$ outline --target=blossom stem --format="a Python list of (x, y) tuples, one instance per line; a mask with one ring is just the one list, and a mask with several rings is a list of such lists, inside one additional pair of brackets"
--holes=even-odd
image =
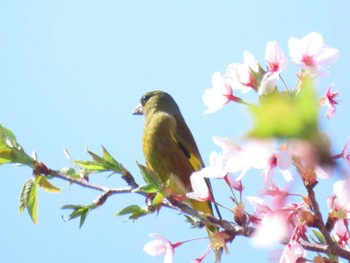
[(233, 188), (230, 184), (229, 180), (228, 179), (226, 175), (224, 178), (224, 179), (231, 192), (232, 196), (233, 194), (233, 199), (235, 204), (239, 204), (238, 203), (237, 199), (233, 190)]
[(222, 207), (222, 208), (227, 210), (231, 212), (232, 213), (233, 213), (232, 209), (229, 208), (223, 205), (221, 205), (221, 204), (216, 202), (215, 200), (211, 199), (212, 200), (208, 200), (218, 206)]
[(287, 93), (290, 94), (290, 91), (284, 79), (280, 73), (279, 76), (279, 77), (283, 84), (286, 89)]
[(343, 157), (343, 155), (344, 154), (341, 153), (337, 154), (331, 157), (333, 159), (339, 159)]

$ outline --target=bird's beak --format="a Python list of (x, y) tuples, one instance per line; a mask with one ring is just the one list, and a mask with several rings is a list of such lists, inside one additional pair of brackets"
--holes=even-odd
[(138, 104), (136, 108), (135, 109), (134, 108), (133, 115), (143, 115), (143, 108), (141, 104), (142, 103)]

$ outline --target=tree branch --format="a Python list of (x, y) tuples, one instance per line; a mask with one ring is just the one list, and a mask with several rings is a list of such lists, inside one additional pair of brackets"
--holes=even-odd
[[(123, 188), (112, 188), (96, 185), (89, 182), (87, 180), (79, 179), (64, 175), (54, 170), (49, 169), (42, 163), (37, 163), (35, 171), (52, 177), (61, 179), (81, 186), (87, 188), (103, 192), (93, 203), (97, 206), (103, 205), (109, 197), (115, 194), (131, 193), (138, 185), (135, 181), (131, 173), (127, 170), (123, 169), (121, 178), (125, 180), (129, 187)], [(303, 240), (298, 240), (305, 250), (316, 252), (330, 254), (346, 259), (350, 261), (350, 252), (338, 246), (338, 244), (334, 242), (323, 220), (322, 215), (313, 188), (316, 185), (306, 185), (306, 187), (311, 206), (316, 218), (316, 226), (320, 231), (324, 237), (326, 244), (313, 244)], [(244, 227), (223, 219), (219, 219), (213, 216), (199, 212), (185, 203), (179, 201), (170, 195), (166, 200), (163, 201), (162, 206), (170, 208), (179, 211), (184, 214), (191, 216), (200, 220), (204, 225), (206, 223), (215, 225), (221, 228), (233, 238), (238, 235), (246, 237), (251, 237), (256, 229), (252, 227)], [(135, 192), (140, 195), (146, 196), (146, 194), (141, 192)]]
[(341, 257), (346, 259), (350, 261), (350, 251), (341, 248), (338, 244), (334, 242), (325, 224), (324, 223), (323, 219), (318, 203), (316, 199), (316, 196), (312, 186), (307, 186), (308, 197), (310, 201), (312, 208), (316, 218), (316, 225), (325, 239), (326, 245), (314, 244), (310, 244), (310, 246), (305, 247), (309, 249), (307, 250), (313, 251), (327, 253)]
[(199, 219), (204, 223), (214, 224), (215, 225), (220, 227), (224, 230), (232, 235), (232, 237), (239, 235), (247, 237), (251, 237), (255, 230), (255, 228), (251, 227), (243, 227), (238, 225), (234, 223), (223, 219), (219, 219), (213, 216), (207, 214), (203, 214), (192, 208), (188, 205), (175, 199), (175, 198), (170, 196), (170, 197), (166, 198), (170, 201), (169, 202), (166, 206), (177, 210), (183, 213), (194, 217)]

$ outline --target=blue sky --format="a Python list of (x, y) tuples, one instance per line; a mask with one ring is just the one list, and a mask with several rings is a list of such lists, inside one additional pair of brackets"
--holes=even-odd
[[(69, 165), (61, 149), (66, 146), (75, 159), (88, 159), (84, 146), (99, 153), (101, 143), (141, 181), (135, 161), (143, 162), (141, 139), (144, 118), (130, 115), (142, 94), (150, 90), (160, 89), (170, 92), (178, 103), (194, 135), (206, 164), (210, 152), (218, 149), (212, 142), (212, 136), (217, 135), (238, 140), (251, 125), (250, 117), (242, 107), (232, 104), (212, 115), (204, 115), (205, 106), (201, 98), (204, 90), (211, 86), (211, 74), (216, 71), (224, 72), (228, 64), (242, 61), (243, 50), (250, 50), (259, 60), (263, 61), (266, 42), (275, 39), (288, 55), (287, 42), (290, 36), (302, 37), (313, 30), (321, 33), (329, 45), (340, 50), (340, 59), (331, 69), (331, 76), (320, 81), (320, 94), (324, 92), (329, 83), (334, 82), (341, 95), (337, 114), (330, 122), (322, 118), (321, 126), (334, 137), (333, 151), (340, 151), (349, 133), (348, 117), (350, 93), (348, 87), (348, 65), (350, 60), (349, 5), (347, 1), (238, 1), (80, 1), (76, 0), (46, 1), (20, 1), (0, 0), (0, 59), (1, 123), (12, 130), (27, 152), (36, 151), (40, 160), (54, 170)], [(59, 194), (48, 194), (41, 191), (39, 197), (39, 224), (34, 226), (26, 212), (19, 216), (18, 209), (19, 192), (23, 184), (32, 174), (27, 168), (8, 165), (0, 168), (0, 205), (1, 209), (0, 230), (0, 259), (5, 262), (102, 262), (123, 261), (162, 262), (163, 258), (150, 257), (141, 250), (150, 239), (148, 233), (161, 233), (174, 242), (205, 235), (204, 231), (193, 230), (174, 212), (163, 209), (159, 216), (151, 215), (134, 223), (112, 215), (132, 202), (143, 205), (144, 200), (137, 196), (128, 195), (114, 196), (101, 208), (90, 214), (83, 228), (79, 230), (78, 221), (63, 222), (62, 215), (68, 214), (59, 208), (66, 204), (90, 204), (100, 193), (54, 180), (64, 190)], [(241, 262), (267, 262), (267, 250), (255, 250), (245, 238), (237, 238), (229, 247), (231, 251), (221, 262), (231, 262), (234, 257)], [(207, 245), (204, 241), (185, 245), (177, 250), (175, 256), (176, 262), (187, 262), (200, 255)], [(114, 176), (107, 179), (107, 174), (93, 176), (92, 182), (110, 186), (124, 186), (123, 181)], [(285, 75), (288, 83), (295, 83), (296, 68), (292, 68)], [(257, 187), (259, 180), (254, 179), (251, 185)], [(226, 199), (229, 193), (218, 198)]]

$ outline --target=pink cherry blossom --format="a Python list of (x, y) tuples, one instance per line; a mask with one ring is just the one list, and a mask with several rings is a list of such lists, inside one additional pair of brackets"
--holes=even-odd
[(248, 146), (244, 148), (242, 148), (229, 141), (229, 140), (217, 137), (213, 138), (214, 143), (222, 148), (222, 153), (213, 152), (210, 156), (210, 167), (215, 167), (217, 170), (217, 175), (213, 175), (210, 177), (220, 178), (224, 178), (227, 174), (232, 173), (240, 172), (240, 175), (235, 179), (239, 182), (242, 178), (251, 167), (264, 167), (265, 161), (262, 165), (261, 160), (265, 158), (259, 158), (261, 151), (259, 151), (261, 148), (253, 146), (252, 147)]
[(264, 199), (257, 197), (253, 196), (250, 196), (246, 197), (246, 199), (253, 207), (255, 212), (258, 217), (262, 217), (266, 214), (272, 211), (270, 207), (265, 203)]
[(341, 154), (341, 156), (344, 160), (347, 165), (350, 166), (350, 152), (349, 154), (350, 146), (350, 137), (349, 137), (345, 144)]
[(273, 184), (274, 186), (274, 179), (273, 177), (275, 168), (278, 168), (281, 173), (286, 181), (289, 182), (293, 180), (293, 177), (291, 171), (289, 170), (293, 164), (292, 156), (289, 152), (281, 150), (276, 153), (271, 153), (266, 166), (262, 173), (263, 181), (264, 179), (265, 186), (268, 190)]
[(225, 178), (226, 181), (229, 186), (236, 190), (240, 192), (242, 192), (244, 188), (241, 180), (238, 181), (236, 175), (235, 177), (234, 173), (228, 173), (226, 177)]
[(208, 171), (202, 175), (207, 178), (223, 178), (229, 174), (227, 173), (233, 173), (239, 171), (241, 167), (237, 167), (236, 162), (234, 159), (239, 153), (243, 149), (237, 145), (233, 143), (227, 139), (221, 138), (214, 136), (213, 139), (214, 143), (222, 148), (222, 153), (218, 153), (214, 151), (210, 154), (209, 161), (209, 167), (203, 169)]
[(266, 188), (270, 188), (270, 186), (274, 184), (274, 172), (276, 168), (280, 171), (286, 181), (289, 182), (293, 180), (292, 174), (289, 169), (290, 169), (293, 163), (292, 156), (288, 151), (284, 150), (274, 150), (273, 145), (269, 142), (256, 141), (251, 143), (241, 151), (240, 155), (237, 161), (241, 165), (242, 169), (241, 173), (236, 180), (241, 180), (243, 176), (244, 176), (248, 169), (252, 168), (261, 169), (262, 173), (263, 180)]
[(202, 176), (200, 170), (199, 172), (195, 172), (191, 175), (190, 180), (193, 191), (193, 192), (188, 193), (185, 195), (189, 198), (194, 199), (200, 201), (204, 201), (208, 200), (211, 201), (212, 199), (210, 194), (209, 189), (207, 185), (203, 176)]
[(173, 262), (174, 250), (177, 245), (172, 244), (171, 242), (164, 237), (158, 234), (150, 234), (149, 236), (155, 239), (156, 240), (151, 241), (144, 246), (144, 251), (150, 255), (153, 256), (164, 256), (164, 263), (171, 263)]
[(253, 206), (255, 214), (251, 217), (255, 218), (253, 222), (256, 228), (253, 238), (253, 243), (258, 246), (270, 246), (279, 243), (283, 240), (288, 239), (297, 239), (304, 235), (306, 230), (299, 217), (302, 211), (308, 211), (308, 207), (304, 202), (300, 203), (286, 203), (289, 193), (285, 192), (285, 193), (272, 196), (272, 203), (274, 208), (266, 204), (265, 200), (258, 197), (250, 196), (245, 199)]
[(200, 257), (193, 260), (193, 263), (201, 263), (211, 251), (212, 250), (212, 246), (210, 245), (208, 245), (208, 246), (201, 256)]
[(219, 72), (215, 72), (212, 77), (212, 88), (206, 90), (203, 95), (203, 100), (206, 105), (209, 108), (204, 112), (207, 113), (212, 113), (220, 109), (225, 106), (225, 105), (231, 101), (241, 102), (241, 99), (233, 95), (233, 91), (231, 85), (224, 78)]
[(332, 92), (331, 89), (333, 86), (333, 84), (331, 84), (328, 88), (325, 94), (321, 99), (320, 102), (321, 106), (328, 106), (328, 110), (326, 114), (326, 116), (329, 120), (336, 112), (336, 106), (338, 103), (336, 99), (337, 98), (339, 94), (338, 91), (336, 91)]
[(288, 236), (288, 229), (287, 222), (285, 217), (285, 213), (279, 211), (271, 212), (266, 214), (262, 219), (257, 229), (252, 238), (252, 241), (255, 246), (262, 247), (268, 247), (277, 244), (281, 241)]
[(254, 168), (262, 170), (262, 175), (266, 188), (268, 188), (274, 184), (274, 172), (276, 168), (280, 171), (286, 181), (289, 182), (293, 180), (292, 174), (289, 169), (290, 169), (293, 163), (292, 156), (286, 149), (275, 151), (271, 142), (269, 141), (252, 141), (243, 148), (234, 144), (228, 140), (217, 137), (212, 138), (216, 144), (222, 148), (222, 153), (212, 152), (210, 156), (210, 166), (203, 169), (202, 176), (208, 178), (222, 178), (227, 179), (227, 175), (231, 173), (239, 173), (236, 179), (237, 182), (241, 181), (249, 169)]
[(257, 81), (254, 75), (259, 72), (259, 65), (257, 61), (253, 55), (250, 52), (246, 51), (243, 53), (244, 63), (238, 63), (230, 64), (226, 70), (226, 74), (227, 78), (231, 85), (233, 89), (239, 89), (242, 93), (246, 93), (253, 89), (257, 90), (258, 86)]
[(293, 263), (298, 262), (298, 259), (307, 257), (306, 256), (306, 252), (302, 246), (301, 247), (300, 243), (295, 240), (291, 240), (285, 247), (280, 260), (280, 263)]
[(334, 226), (333, 231), (336, 240), (340, 247), (341, 247), (344, 249), (348, 249), (348, 242), (350, 238), (350, 235), (348, 227), (348, 221), (346, 220), (337, 220)]
[(336, 62), (339, 56), (339, 52), (337, 49), (328, 47), (324, 44), (323, 37), (320, 33), (312, 32), (307, 35), (301, 39), (299, 39), (292, 37), (290, 38), (288, 43), (291, 57), (294, 63), (301, 65), (304, 72), (305, 73), (318, 76), (325, 76), (329, 73), (325, 68)]
[[(154, 238), (154, 240), (147, 243), (144, 247), (144, 251), (150, 255), (153, 256), (164, 256), (164, 263), (170, 263), (174, 262), (174, 250), (185, 243), (198, 240), (204, 239), (206, 238), (196, 238), (183, 241), (174, 243), (170, 242), (169, 240), (162, 236), (158, 234), (149, 234), (150, 237)], [(204, 259), (208, 254), (211, 250), (210, 249), (200, 258)]]
[(350, 193), (349, 188), (350, 190), (350, 180), (348, 177), (347, 179), (339, 180), (334, 183), (333, 188), (333, 194), (332, 196), (328, 198), (328, 206), (332, 209), (336, 211), (340, 211), (344, 213), (346, 216), (346, 218), (350, 219)]
[(265, 203), (264, 199), (258, 197), (250, 196), (246, 198), (249, 203), (254, 207), (255, 217), (260, 219), (260, 221), (253, 222), (256, 226), (256, 232), (254, 233), (252, 241), (257, 246), (263, 247), (275, 245), (285, 239), (292, 238), (296, 231), (296, 227), (298, 220), (298, 212), (305, 209), (305, 203), (296, 204), (296, 203), (285, 204), (287, 194), (282, 195), (278, 195), (273, 197), (273, 201), (275, 208), (273, 209)]
[(267, 63), (268, 71), (264, 74), (259, 90), (259, 94), (266, 94), (270, 93), (274, 90), (276, 83), (280, 76), (280, 73), (286, 69), (288, 64), (287, 58), (285, 57), (284, 53), (275, 40), (267, 43), (265, 54), (265, 58)]

